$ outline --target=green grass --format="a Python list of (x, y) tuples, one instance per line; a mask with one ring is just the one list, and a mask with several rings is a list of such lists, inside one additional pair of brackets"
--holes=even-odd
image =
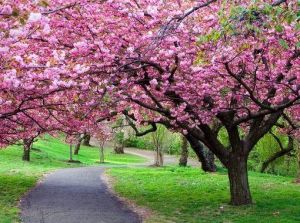
[[(74, 160), (78, 160), (82, 163), (70, 163), (66, 162), (69, 158), (69, 146), (58, 139), (47, 136), (42, 139), (39, 139), (34, 145), (31, 154), (31, 162), (24, 162), (21, 160), (22, 154), (22, 146), (11, 146), (5, 149), (0, 150), (0, 223), (10, 223), (19, 221), (19, 210), (17, 206), (20, 199), (29, 189), (33, 187), (43, 174), (61, 168), (66, 168), (93, 165), (101, 165), (96, 161), (99, 161), (99, 148), (82, 146), (78, 156), (73, 156)], [(127, 154), (119, 155), (112, 153), (112, 149), (108, 148), (105, 148), (105, 165), (110, 164), (118, 165), (123, 164), (144, 162), (144, 159), (137, 156)]]
[(226, 172), (220, 172), (216, 174), (207, 174), (195, 168), (165, 167), (167, 168), (114, 168), (107, 171), (115, 180), (114, 189), (122, 196), (128, 198), (134, 201), (139, 205), (147, 207), (154, 211), (155, 214), (148, 220), (151, 222), (209, 223), (279, 223), (289, 223), (300, 222), (300, 185), (294, 184), (292, 178), (250, 172), (250, 179), (251, 189), (255, 203), (254, 205), (243, 207), (233, 207), (228, 205), (229, 195), (228, 181)]

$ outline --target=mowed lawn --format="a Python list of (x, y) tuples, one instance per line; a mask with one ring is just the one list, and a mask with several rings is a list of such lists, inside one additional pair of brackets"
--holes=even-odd
[[(23, 194), (30, 190), (45, 173), (61, 168), (67, 168), (94, 165), (99, 165), (99, 148), (82, 146), (78, 156), (73, 156), (74, 160), (78, 160), (82, 163), (68, 163), (69, 155), (69, 146), (60, 140), (47, 136), (42, 139), (40, 139), (33, 145), (33, 149), (31, 155), (31, 162), (26, 162), (22, 161), (22, 146), (11, 146), (5, 149), (0, 150), (0, 223), (6, 223), (19, 222), (19, 213), (20, 211), (17, 206), (19, 201)], [(105, 165), (110, 164), (116, 165), (123, 164), (144, 162), (144, 159), (130, 154), (119, 155), (112, 153), (112, 149), (106, 147), (105, 152)]]
[(228, 179), (225, 170), (215, 174), (208, 174), (203, 172), (196, 168), (186, 167), (166, 167), (164, 168), (114, 168), (109, 170), (108, 174), (114, 178), (116, 192), (122, 196), (134, 201), (141, 206), (147, 207), (153, 210), (153, 214), (147, 222), (158, 223), (168, 222), (189, 223), (292, 223), (300, 222), (300, 185), (294, 184), (292, 178), (250, 172), (250, 178), (251, 188), (255, 203), (254, 205), (243, 207), (233, 207), (228, 205), (229, 195)]

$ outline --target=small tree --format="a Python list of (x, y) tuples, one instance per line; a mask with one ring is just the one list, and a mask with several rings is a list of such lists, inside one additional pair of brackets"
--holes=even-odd
[(96, 133), (94, 133), (94, 137), (98, 140), (99, 144), (99, 157), (100, 163), (104, 163), (105, 162), (105, 158), (104, 147), (106, 142), (110, 140), (111, 136), (111, 132), (112, 133), (107, 123), (105, 125), (103, 122), (103, 125), (99, 127), (96, 131)]
[(161, 167), (159, 166), (163, 166), (164, 161), (163, 156), (164, 149), (166, 148), (166, 144), (168, 143), (168, 133), (166, 128), (162, 125), (157, 125), (157, 129), (156, 131), (151, 133), (151, 137), (153, 145), (154, 145), (155, 153), (155, 157), (154, 166)]
[(181, 155), (179, 161), (179, 166), (187, 166), (188, 158), (188, 142), (185, 136), (183, 134), (181, 137)]
[(70, 151), (69, 156), (69, 162), (73, 162), (73, 146), (74, 145), (70, 144), (69, 151)]

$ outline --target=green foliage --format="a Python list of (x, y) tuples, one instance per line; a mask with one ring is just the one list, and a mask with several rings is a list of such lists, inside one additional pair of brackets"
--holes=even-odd
[[(160, 134), (163, 134), (165, 138), (164, 145), (164, 152), (173, 155), (179, 155), (181, 151), (181, 134), (172, 132), (164, 128)], [(152, 139), (151, 140), (151, 135), (147, 135), (142, 137), (137, 137), (133, 135), (130, 136), (130, 137), (124, 140), (124, 145), (127, 147), (133, 147), (146, 150), (154, 150), (155, 146)], [(192, 154), (194, 155), (195, 154), (191, 153)]]
[(122, 131), (118, 131), (120, 132), (116, 132), (114, 137), (115, 137), (116, 142), (120, 143), (121, 145), (124, 141), (124, 132)]
[[(259, 171), (262, 164), (265, 161), (275, 153), (281, 150), (281, 149), (278, 143), (271, 134), (267, 134), (259, 141), (255, 147), (254, 151), (250, 155), (248, 164), (249, 170)], [(297, 167), (296, 156), (283, 156), (271, 163), (270, 168), (266, 172), (278, 175), (296, 176), (298, 169)], [(286, 147), (288, 142), (288, 138), (286, 136), (278, 134), (275, 130), (274, 132), (284, 147)]]
[(228, 223), (251, 223), (256, 222), (267, 223), (292, 223), (300, 221), (300, 200), (299, 185), (292, 183), (292, 178), (249, 172), (250, 184), (254, 199), (256, 203), (254, 205), (242, 207), (233, 207), (228, 205), (229, 197), (229, 186), (226, 170), (215, 174), (207, 174), (196, 168), (167, 167), (165, 168), (116, 168), (109, 170), (109, 174), (116, 179), (114, 189), (121, 195), (134, 201), (139, 205), (148, 207), (154, 211), (149, 222), (170, 222), (209, 223), (213, 222)]
[[(17, 208), (18, 202), (23, 194), (36, 184), (43, 174), (56, 169), (63, 168), (91, 165), (98, 165), (99, 157), (99, 152), (98, 148), (88, 147), (82, 146), (78, 156), (72, 156), (76, 159), (82, 162), (79, 164), (65, 162), (69, 159), (69, 145), (63, 143), (58, 139), (47, 136), (43, 139), (39, 139), (34, 145), (31, 154), (31, 162), (23, 162), (21, 159), (23, 150), (21, 146), (12, 146), (2, 150), (0, 150), (0, 223), (7, 223), (18, 222), (19, 209)], [(117, 155), (113, 153), (111, 148), (105, 148), (105, 159), (107, 163), (116, 164), (137, 163), (146, 161), (143, 158), (128, 154)]]

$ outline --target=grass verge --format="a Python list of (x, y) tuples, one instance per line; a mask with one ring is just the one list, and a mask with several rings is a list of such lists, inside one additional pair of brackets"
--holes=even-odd
[(227, 176), (225, 172), (221, 172), (214, 174), (209, 174), (202, 172), (196, 168), (167, 167), (163, 168), (116, 168), (110, 169), (107, 173), (114, 178), (114, 190), (121, 196), (127, 198), (133, 201), (138, 205), (150, 208), (155, 214), (146, 222), (154, 222), (207, 223), (251, 223), (255, 222), (264, 223), (291, 223), (300, 222), (300, 186), (292, 183), (292, 178), (250, 172), (249, 174), (251, 189), (255, 203), (254, 205), (243, 207), (233, 207), (227, 204), (229, 200), (229, 192)]

